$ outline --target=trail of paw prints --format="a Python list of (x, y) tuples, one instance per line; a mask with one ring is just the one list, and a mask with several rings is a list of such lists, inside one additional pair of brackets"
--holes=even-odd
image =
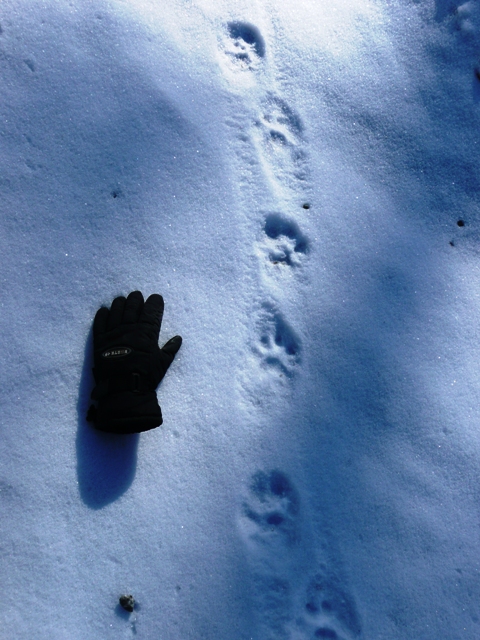
[(289, 267), (296, 268), (300, 266), (305, 256), (309, 251), (309, 240), (301, 231), (297, 223), (293, 220), (284, 216), (280, 213), (272, 212), (267, 215), (264, 223), (262, 237), (258, 243), (258, 247), (261, 253), (265, 256), (267, 263), (278, 269), (283, 270), (284, 267)]
[(306, 154), (303, 148), (303, 125), (301, 119), (289, 106), (284, 100), (274, 95), (269, 95), (262, 105), (259, 118), (255, 121), (254, 134), (260, 157), (263, 163), (264, 169), (274, 185), (276, 181), (280, 187), (287, 186), (295, 191), (304, 190), (308, 174)]
[(256, 338), (253, 350), (260, 359), (260, 365), (266, 371), (272, 370), (288, 378), (293, 376), (295, 368), (300, 361), (301, 349), (300, 342), (294, 331), (279, 312), (272, 304), (264, 303), (257, 323)]
[(299, 493), (286, 473), (278, 470), (256, 472), (251, 479), (247, 495), (242, 505), (239, 527), (253, 576), (256, 603), (258, 610), (258, 625), (262, 640), (312, 640), (316, 638), (335, 640), (361, 640), (361, 625), (354, 599), (336, 573), (328, 568), (327, 564), (321, 564), (318, 569), (302, 588), (298, 589), (298, 578), (297, 553), (301, 546), (301, 506)]
[(262, 640), (288, 640), (292, 618), (294, 614), (291, 582), (290, 577), (294, 571), (291, 566), (293, 554), (300, 539), (299, 521), (300, 503), (298, 492), (286, 474), (278, 470), (259, 471), (252, 477), (246, 498), (242, 506), (239, 524), (253, 578), (254, 596), (256, 602), (258, 630)]
[[(262, 258), (260, 267), (263, 273), (277, 278), (277, 282), (268, 279), (260, 310), (256, 317), (251, 341), (252, 349), (239, 382), (244, 396), (255, 405), (260, 406), (278, 393), (278, 382), (283, 383), (292, 378), (300, 359), (300, 342), (295, 332), (281, 314), (275, 303), (267, 302), (275, 295), (273, 287), (285, 282), (284, 277), (300, 267), (309, 249), (309, 242), (295, 221), (278, 212), (272, 212), (265, 217), (261, 238), (256, 242), (255, 250)], [(303, 123), (298, 115), (282, 98), (272, 93), (265, 93), (264, 98), (256, 99), (256, 92), (252, 92), (253, 98), (247, 118), (236, 115), (229, 118), (227, 124), (237, 131), (236, 155), (241, 163), (241, 175), (245, 177), (242, 187), (247, 195), (246, 204), (251, 211), (250, 201), (251, 193), (259, 184), (277, 201), (290, 201), (293, 191), (297, 203), (307, 176)], [(220, 45), (220, 63), (232, 87), (244, 87), (259, 79), (258, 71), (263, 67), (262, 81), (265, 86), (268, 80), (266, 69), (266, 44), (260, 30), (251, 23), (235, 21), (227, 24)], [(258, 368), (258, 376), (251, 376), (251, 367)], [(252, 389), (252, 377), (259, 383)], [(251, 119), (252, 109), (258, 114)]]
[(261, 67), (265, 57), (265, 41), (259, 29), (254, 25), (246, 22), (234, 21), (227, 24), (220, 42), (220, 63), (223, 70), (228, 73), (233, 73), (238, 81), (240, 75), (246, 76), (257, 71)]
[(321, 565), (320, 570), (312, 579), (307, 586), (305, 597), (305, 606), (301, 622), (307, 638), (319, 638), (335, 640), (355, 640), (361, 638), (361, 627), (359, 617), (354, 600), (347, 590), (342, 585), (338, 577), (328, 571), (326, 565)]

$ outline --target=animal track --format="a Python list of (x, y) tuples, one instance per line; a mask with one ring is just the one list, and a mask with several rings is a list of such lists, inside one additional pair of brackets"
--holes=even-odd
[(243, 515), (250, 523), (250, 537), (263, 544), (269, 541), (280, 538), (283, 544), (291, 546), (297, 542), (299, 536), (296, 521), (299, 511), (299, 497), (294, 487), (286, 475), (280, 471), (274, 470), (268, 473), (258, 471), (252, 478), (248, 500), (243, 505)]
[(289, 377), (293, 376), (293, 369), (300, 359), (300, 343), (293, 330), (278, 312), (269, 305), (264, 305), (263, 311), (259, 323), (258, 332), (260, 336), (256, 349), (257, 353), (262, 357), (264, 364), (268, 367), (273, 367), (278, 369), (285, 375)]
[(297, 367), (301, 360), (301, 343), (295, 332), (279, 312), (274, 302), (264, 302), (256, 312), (252, 328), (252, 332), (249, 342), (250, 352), (247, 358), (247, 364), (240, 373), (238, 383), (242, 396), (250, 405), (258, 410), (262, 407), (272, 406), (279, 406), (279, 392), (284, 399), (289, 396), (289, 390)]
[(360, 637), (361, 628), (357, 611), (353, 600), (346, 591), (342, 589), (337, 577), (327, 574), (326, 567), (322, 565), (322, 571), (314, 576), (307, 588), (305, 611), (305, 621), (308, 627), (314, 627), (314, 638), (325, 638), (335, 640), (353, 640)]
[[(300, 498), (297, 490), (287, 475), (279, 470), (258, 471), (253, 475), (248, 490), (248, 494), (242, 506), (240, 522), (254, 579), (255, 596), (260, 615), (259, 624), (261, 635), (265, 640), (292, 639), (311, 640), (315, 638), (334, 640), (359, 640), (361, 636), (361, 627), (354, 600), (343, 586), (338, 576), (330, 571), (325, 564), (321, 564), (319, 570), (303, 589), (298, 585), (298, 554), (301, 550), (300, 539)], [(300, 587), (304, 597), (295, 598), (295, 592)]]
[(307, 176), (306, 161), (305, 154), (301, 146), (303, 135), (303, 125), (299, 116), (283, 100), (276, 96), (270, 94), (263, 106), (262, 115), (255, 123), (260, 150), (266, 163), (270, 165), (270, 169), (277, 179), (292, 177), (296, 180), (305, 181)]
[(289, 107), (287, 103), (280, 98), (274, 95), (269, 95), (264, 104), (263, 113), (261, 121), (268, 130), (268, 135), (272, 141), (283, 145), (288, 143), (292, 144), (296, 143), (301, 139), (303, 131), (303, 125), (299, 116)]
[(228, 23), (227, 28), (227, 36), (223, 44), (223, 50), (229, 61), (231, 69), (240, 71), (251, 70), (255, 70), (260, 64), (265, 55), (265, 42), (258, 28), (252, 24), (237, 21)]
[(275, 264), (285, 264), (289, 266), (298, 266), (300, 263), (300, 254), (307, 254), (309, 247), (308, 239), (301, 231), (296, 222), (287, 219), (280, 214), (276, 213), (272, 213), (266, 216), (264, 231), (267, 238), (265, 240), (265, 247), (267, 251), (269, 260)]
[(296, 556), (294, 552), (300, 537), (298, 523), (300, 508), (299, 496), (294, 486), (286, 474), (278, 470), (274, 470), (267, 472), (259, 471), (253, 475), (246, 500), (243, 504), (240, 523), (252, 572), (254, 593), (258, 613), (259, 637), (265, 640), (276, 640), (289, 637), (287, 630), (293, 619), (293, 606), (291, 576), (294, 569), (292, 562)]

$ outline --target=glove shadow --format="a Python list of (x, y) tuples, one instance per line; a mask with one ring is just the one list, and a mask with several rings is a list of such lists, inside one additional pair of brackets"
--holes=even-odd
[(76, 439), (77, 473), (80, 495), (84, 503), (92, 509), (99, 509), (113, 502), (126, 492), (133, 482), (136, 471), (139, 434), (132, 434), (120, 435), (98, 431), (89, 424), (85, 418), (89, 406), (91, 402), (90, 395), (94, 382), (92, 371), (93, 363), (93, 334), (91, 329), (86, 342), (84, 360), (79, 389), (79, 396), (77, 404), (78, 426)]

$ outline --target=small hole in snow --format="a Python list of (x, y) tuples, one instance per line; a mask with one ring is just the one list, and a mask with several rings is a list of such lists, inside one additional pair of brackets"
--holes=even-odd
[(309, 203), (305, 203), (302, 205), (304, 209), (308, 210), (310, 208), (310, 204)]
[(464, 220), (460, 219), (457, 221), (457, 225), (460, 227), (464, 227), (465, 225), (465, 224)]

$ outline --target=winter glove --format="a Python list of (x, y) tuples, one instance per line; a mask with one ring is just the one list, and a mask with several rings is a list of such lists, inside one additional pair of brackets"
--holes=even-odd
[(152, 429), (162, 424), (162, 415), (155, 391), (183, 342), (180, 336), (173, 337), (160, 350), (158, 341), (164, 306), (163, 296), (152, 294), (145, 303), (141, 292), (135, 290), (126, 297), (117, 297), (109, 309), (101, 307), (96, 314), (93, 325), (94, 365), (93, 371), (96, 384), (91, 396), (98, 404), (90, 407), (87, 418), (100, 430), (116, 433), (135, 433)]

